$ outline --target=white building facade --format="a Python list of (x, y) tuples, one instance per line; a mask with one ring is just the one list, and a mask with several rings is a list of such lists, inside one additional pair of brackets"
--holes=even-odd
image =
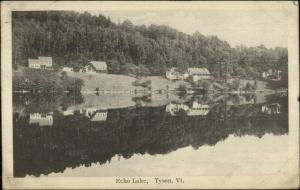
[(28, 59), (28, 66), (29, 68), (38, 69), (52, 69), (53, 65), (52, 61), (52, 57), (49, 57), (39, 56), (38, 59)]

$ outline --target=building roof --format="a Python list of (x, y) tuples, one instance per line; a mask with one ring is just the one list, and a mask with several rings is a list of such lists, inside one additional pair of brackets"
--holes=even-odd
[(52, 57), (40, 56), (37, 58), (40, 60), (46, 60), (44, 61), (48, 60), (46, 61), (52, 61)]
[(91, 61), (90, 64), (97, 70), (103, 70), (104, 67), (105, 71), (107, 69), (107, 65), (106, 62), (102, 61)]
[(193, 74), (197, 75), (198, 74), (204, 74), (209, 75), (210, 73), (208, 69), (204, 68), (188, 68), (188, 73), (193, 75)]
[(43, 65), (51, 65), (52, 63), (52, 57), (49, 57), (39, 56), (38, 59), (28, 59), (29, 64), (31, 63)]
[(42, 62), (38, 59), (28, 59), (28, 62), (31, 63), (39, 63), (43, 64), (43, 62)]

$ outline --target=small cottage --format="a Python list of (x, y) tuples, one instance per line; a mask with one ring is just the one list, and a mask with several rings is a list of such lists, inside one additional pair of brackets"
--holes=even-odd
[(64, 67), (63, 66), (62, 71), (69, 72), (73, 72), (73, 68), (69, 67)]
[(52, 57), (49, 57), (39, 56), (38, 59), (28, 59), (28, 66), (29, 68), (38, 69), (52, 69)]
[(85, 68), (80, 69), (80, 72), (87, 73), (107, 73), (107, 66), (106, 62), (102, 61), (92, 61), (88, 63), (89, 64), (84, 67)]
[(171, 80), (179, 80), (188, 78), (189, 74), (188, 76), (188, 73), (183, 73), (183, 74), (179, 72), (178, 72), (176, 67), (172, 67), (171, 69), (166, 72), (166, 78), (170, 79)]
[(186, 79), (190, 77), (191, 77), (194, 82), (197, 81), (205, 79), (211, 79), (211, 73), (207, 70), (209, 69), (203, 68), (188, 68), (186, 72), (182, 73), (178, 72), (176, 67), (172, 67), (171, 69), (166, 72), (166, 77), (171, 80), (181, 80)]
[(211, 79), (211, 74), (208, 69), (204, 68), (188, 68), (187, 72), (192, 78), (194, 82), (197, 81), (207, 79)]
[(64, 112), (63, 110), (63, 115), (66, 116), (73, 115), (74, 113), (74, 111), (72, 110), (65, 110)]

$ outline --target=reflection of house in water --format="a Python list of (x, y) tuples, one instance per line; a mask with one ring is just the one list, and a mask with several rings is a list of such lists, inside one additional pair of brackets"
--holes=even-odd
[(167, 105), (166, 108), (166, 112), (171, 114), (173, 116), (177, 115), (180, 111), (186, 112), (190, 109), (189, 108), (187, 105), (181, 104), (171, 103)]
[(278, 81), (282, 79), (282, 71), (280, 70), (273, 69), (269, 69), (266, 71), (262, 72), (262, 76), (264, 79), (268, 79)]
[(209, 105), (206, 105), (200, 104), (195, 101), (194, 101), (190, 109), (188, 110), (187, 115), (192, 116), (203, 115), (203, 116), (208, 114), (209, 110)]
[(51, 112), (52, 113), (44, 114), (38, 113), (34, 113), (30, 114), (29, 120), (29, 124), (33, 124), (36, 123), (40, 126), (52, 126), (53, 124), (53, 113)]
[(95, 108), (86, 108), (88, 109), (84, 109), (80, 110), (80, 113), (83, 114), (91, 120), (89, 121), (106, 121), (107, 117), (107, 110), (103, 110)]
[(268, 115), (279, 114), (280, 112), (280, 104), (276, 103), (271, 103), (273, 104), (266, 104), (262, 105), (262, 112), (265, 113), (270, 114)]
[(204, 116), (208, 114), (209, 110), (209, 106), (207, 105), (199, 104), (199, 103), (195, 101), (191, 104), (193, 105), (190, 107), (184, 104), (181, 104), (171, 103), (166, 106), (166, 112), (173, 116), (175, 116), (179, 114), (180, 113), (184, 113), (189, 116)]

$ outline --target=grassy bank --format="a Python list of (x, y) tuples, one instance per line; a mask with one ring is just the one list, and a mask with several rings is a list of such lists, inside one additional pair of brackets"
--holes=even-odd
[(84, 82), (84, 86), (82, 87), (82, 91), (93, 91), (98, 88), (100, 90), (104, 90), (123, 91), (128, 91), (137, 89), (137, 87), (133, 86), (133, 82), (137, 79), (136, 78), (124, 75), (109, 74), (99, 73), (92, 74), (80, 73), (68, 73), (68, 76), (75, 77), (76, 77), (83, 80)]
[(46, 70), (25, 68), (21, 68), (13, 71), (13, 91), (27, 91), (36, 94), (57, 94), (65, 92), (63, 91), (76, 92), (80, 92), (82, 87), (84, 83), (83, 80), (79, 79), (75, 77), (71, 77), (61, 73), (50, 70)]
[(93, 74), (79, 73), (68, 73), (68, 76), (74, 77), (78, 77), (84, 81), (84, 86), (82, 87), (82, 91), (93, 91), (97, 88), (100, 90), (124, 91), (128, 91), (141, 90), (146, 89), (141, 86), (138, 86), (134, 85), (135, 80), (136, 81), (140, 81), (141, 83), (146, 81), (150, 81), (151, 90), (154, 91), (163, 89), (164, 90), (174, 90), (178, 88), (181, 84), (189, 85), (189, 83), (185, 81), (173, 81), (169, 80), (164, 77), (160, 76), (151, 76), (145, 77), (138, 79), (130, 76), (124, 75), (109, 74), (97, 73)]

